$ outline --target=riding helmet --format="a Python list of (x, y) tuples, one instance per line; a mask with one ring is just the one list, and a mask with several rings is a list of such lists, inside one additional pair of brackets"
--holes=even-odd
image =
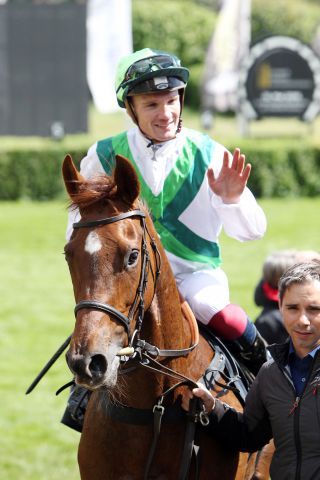
[(116, 76), (116, 88), (117, 100), (120, 107), (125, 108), (125, 103), (128, 96), (139, 94), (166, 91), (170, 90), (183, 89), (186, 87), (189, 76), (189, 70), (181, 66), (179, 58), (167, 52), (146, 48), (135, 52), (123, 58), (119, 63)]

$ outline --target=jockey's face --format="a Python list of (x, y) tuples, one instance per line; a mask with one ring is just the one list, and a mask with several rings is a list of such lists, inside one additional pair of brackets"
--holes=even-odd
[(156, 143), (167, 141), (175, 138), (180, 116), (180, 99), (178, 90), (160, 93), (141, 94), (132, 96), (132, 106), (138, 121), (138, 125), (140, 129), (145, 135)]

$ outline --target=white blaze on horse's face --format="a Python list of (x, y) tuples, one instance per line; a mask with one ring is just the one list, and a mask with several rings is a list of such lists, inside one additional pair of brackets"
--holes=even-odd
[(102, 246), (99, 236), (95, 231), (91, 231), (88, 235), (85, 242), (85, 251), (90, 254), (92, 255), (97, 252), (101, 250)]

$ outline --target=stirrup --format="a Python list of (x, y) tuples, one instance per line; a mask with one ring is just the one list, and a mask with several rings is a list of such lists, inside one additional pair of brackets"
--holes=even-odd
[(257, 330), (255, 339), (252, 345), (246, 348), (241, 350), (239, 354), (242, 361), (252, 373), (256, 376), (261, 367), (270, 357), (268, 357), (268, 351), (266, 347), (267, 344)]

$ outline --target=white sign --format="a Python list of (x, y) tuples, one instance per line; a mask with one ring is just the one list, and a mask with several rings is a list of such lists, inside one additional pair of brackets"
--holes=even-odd
[(120, 58), (132, 52), (132, 33), (131, 0), (89, 0), (87, 14), (87, 79), (94, 103), (98, 110), (103, 113), (108, 113), (119, 109), (116, 99), (115, 88), (115, 81), (116, 69)]

